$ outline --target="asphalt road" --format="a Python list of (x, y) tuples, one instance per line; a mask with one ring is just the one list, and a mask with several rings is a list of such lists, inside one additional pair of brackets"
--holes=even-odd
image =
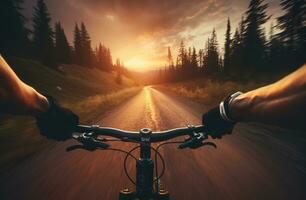
[[(168, 189), (173, 200), (231, 199), (235, 200), (244, 199), (306, 199), (306, 139), (300, 135), (292, 132), (258, 125), (244, 124), (238, 124), (235, 128), (233, 134), (216, 141), (218, 148), (205, 147), (197, 150), (179, 150), (173, 145), (164, 147), (161, 151), (165, 158), (167, 170), (162, 180), (162, 184)], [(70, 141), (60, 143), (21, 164), (10, 171), (5, 177), (1, 177), (1, 194), (0, 199), (50, 199), (54, 200), (69, 199), (87, 199), (116, 200), (118, 196), (118, 191), (127, 186), (132, 187), (124, 173), (122, 164), (124, 156), (121, 152), (107, 151), (88, 152), (80, 150), (67, 153), (65, 148), (76, 142)], [(145, 87), (140, 93), (123, 104), (105, 114), (98, 120), (98, 124), (129, 130), (137, 130), (144, 127), (148, 127), (154, 130), (163, 130), (191, 124), (200, 124), (201, 114), (206, 110), (205, 106), (177, 96), (162, 92), (150, 87)], [(115, 142), (113, 148), (119, 147), (127, 150), (135, 145)], [(128, 168), (133, 173), (135, 164), (129, 161)]]

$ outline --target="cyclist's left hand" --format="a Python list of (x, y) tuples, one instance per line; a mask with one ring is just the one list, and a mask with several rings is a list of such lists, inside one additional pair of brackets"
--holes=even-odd
[(42, 135), (43, 135), (50, 139), (54, 139), (59, 141), (63, 141), (69, 139), (74, 131), (79, 122), (79, 117), (70, 110), (66, 108), (62, 107), (58, 104), (56, 102), (52, 97), (48, 97), (48, 100), (50, 105), (49, 109), (45, 112), (41, 114), (39, 114), (36, 118), (37, 125)]
[(220, 114), (219, 107), (215, 107), (203, 115), (202, 120), (203, 125), (205, 126), (206, 130), (210, 136), (214, 139), (217, 138), (221, 138), (223, 135), (231, 133), (235, 124), (234, 122), (230, 122), (223, 119)]

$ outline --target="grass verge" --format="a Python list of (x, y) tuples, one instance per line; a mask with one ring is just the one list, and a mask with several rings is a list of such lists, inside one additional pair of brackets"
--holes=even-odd
[(168, 91), (172, 92), (178, 95), (186, 97), (205, 104), (210, 107), (214, 106), (222, 100), (228, 95), (237, 91), (246, 92), (263, 86), (273, 82), (273, 80), (277, 80), (277, 77), (268, 81), (260, 80), (255, 80), (251, 81), (243, 82), (228, 80), (222, 80), (202, 79), (198, 79), (190, 81), (185, 81), (181, 82), (164, 84), (155, 86), (161, 90)]

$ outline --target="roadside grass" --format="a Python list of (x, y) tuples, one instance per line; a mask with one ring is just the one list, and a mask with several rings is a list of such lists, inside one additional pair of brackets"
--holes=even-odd
[[(132, 80), (122, 76), (122, 84), (118, 85), (116, 82), (116, 74), (103, 72), (96, 69), (90, 69), (74, 65), (64, 65), (59, 68), (59, 72), (42, 65), (38, 62), (19, 58), (11, 58), (9, 63), (20, 78), (25, 82), (32, 86), (40, 92), (54, 96), (60, 103), (69, 108), (79, 115), (81, 123), (88, 123), (95, 120), (98, 116), (102, 115), (105, 111), (125, 101), (136, 94), (141, 90), (141, 86), (139, 86)], [(41, 136), (38, 132), (33, 118), (25, 116), (0, 116), (0, 150), (2, 154), (0, 158), (0, 174), (3, 173), (29, 157), (42, 150), (51, 147), (55, 143)]]
[(281, 75), (277, 76), (258, 80), (254, 79), (249, 81), (244, 81), (224, 80), (218, 79), (214, 80), (210, 78), (208, 79), (201, 78), (189, 81), (185, 81), (174, 83), (170, 83), (154, 86), (162, 90), (172, 92), (178, 95), (186, 97), (202, 103), (210, 107), (214, 106), (230, 94), (238, 91), (245, 92), (258, 88), (271, 83), (279, 79)]
[(130, 88), (123, 89), (117, 92), (114, 92), (100, 95), (96, 95), (88, 97), (87, 98), (72, 105), (70, 104), (65, 105), (65, 106), (70, 107), (78, 113), (81, 113), (82, 119), (83, 121), (87, 122), (92, 120), (95, 119), (103, 114), (103, 113), (111, 108), (116, 106), (125, 101), (136, 94), (141, 90), (141, 87), (128, 87)]

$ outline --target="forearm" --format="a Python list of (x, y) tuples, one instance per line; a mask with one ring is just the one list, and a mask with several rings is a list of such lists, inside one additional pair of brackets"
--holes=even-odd
[(305, 128), (306, 110), (306, 66), (300, 67), (300, 69), (281, 80), (275, 83), (262, 88), (257, 89), (241, 95), (232, 101), (230, 105), (230, 112), (233, 118), (238, 121), (243, 121), (247, 122), (251, 121), (277, 125), (282, 127), (299, 128)]
[(0, 113), (19, 114), (34, 115), (38, 114), (42, 112), (48, 108), (48, 104), (47, 100), (44, 96), (40, 94), (34, 89), (21, 81), (5, 61), (0, 55), (0, 78), (1, 82), (0, 87)]

